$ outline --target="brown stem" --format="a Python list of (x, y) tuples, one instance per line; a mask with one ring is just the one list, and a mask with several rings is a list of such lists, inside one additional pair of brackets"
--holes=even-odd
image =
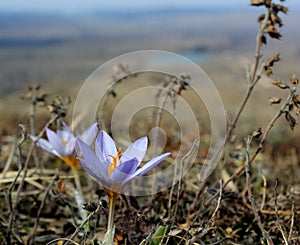
[[(249, 161), (249, 165), (253, 162), (262, 149), (269, 134), (271, 130), (276, 122), (285, 111), (285, 109), (290, 103), (292, 96), (290, 92), (286, 100), (286, 101), (275, 114), (271, 120), (268, 124), (266, 129), (257, 148), (255, 152), (251, 157)], [(235, 172), (233, 176), (225, 183), (224, 187), (226, 187), (230, 181), (242, 174), (245, 169), (245, 167), (243, 166)]]
[(264, 34), (264, 31), (266, 27), (268, 18), (269, 18), (269, 12), (267, 13), (265, 17), (259, 29), (256, 40), (256, 41), (255, 62), (250, 76), (249, 83), (246, 93), (237, 113), (234, 118), (230, 126), (226, 135), (226, 143), (231, 136), (245, 107), (250, 97), (255, 86), (261, 78), (261, 74), (262, 70), (257, 74), (260, 61), (262, 55), (261, 54), (261, 49), (262, 43), (261, 41)]
[(39, 222), (42, 210), (43, 210), (45, 203), (51, 189), (54, 184), (54, 183), (58, 178), (58, 174), (57, 172), (48, 186), (46, 190), (41, 204), (38, 210), (36, 219), (34, 225), (34, 226), (31, 232), (30, 239), (28, 240), (30, 240), (29, 244), (34, 244), (34, 238)]
[(250, 145), (252, 140), (252, 136), (249, 136), (246, 140), (246, 155), (245, 166), (246, 172), (245, 170), (246, 176), (246, 184), (248, 192), (248, 198), (251, 204), (252, 209), (258, 226), (268, 244), (268, 245), (272, 245), (274, 244), (267, 231), (265, 230), (258, 212), (256, 202), (254, 197), (252, 193), (252, 189), (250, 177), (250, 164), (249, 166), (250, 161), (250, 157), (249, 153), (250, 149)]

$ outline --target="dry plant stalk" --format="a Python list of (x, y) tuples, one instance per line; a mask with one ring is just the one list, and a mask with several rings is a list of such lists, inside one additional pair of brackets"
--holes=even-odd
[[(250, 157), (249, 161), (249, 165), (255, 160), (257, 156), (261, 151), (271, 130), (280, 117), (285, 114), (288, 113), (287, 108), (288, 110), (292, 102), (293, 104), (293, 99), (296, 95), (297, 97), (296, 90), (297, 92), (296, 87), (293, 87), (290, 91), (285, 101), (277, 111), (273, 117), (268, 124), (264, 133), (261, 134), (261, 139), (259, 144), (252, 156)], [(225, 188), (233, 179), (234, 179), (239, 176), (244, 172), (245, 168), (245, 166), (243, 166), (234, 173), (227, 181), (224, 185)], [(296, 126), (294, 121), (292, 121), (292, 122), (292, 127)]]
[(252, 140), (252, 136), (248, 136), (246, 139), (246, 159), (244, 165), (245, 163), (246, 182), (248, 193), (248, 198), (251, 204), (252, 209), (255, 216), (256, 221), (264, 237), (268, 244), (268, 245), (272, 245), (274, 244), (268, 233), (265, 229), (261, 221), (261, 219), (257, 209), (257, 207), (255, 199), (252, 193), (252, 188), (250, 176), (250, 169), (249, 165), (250, 155), (250, 147)]
[[(264, 71), (267, 76), (271, 76), (273, 72), (272, 68), (280, 59), (279, 54), (276, 54), (268, 58), (265, 62), (261, 62), (262, 55), (261, 53), (262, 45), (267, 43), (266, 35), (274, 39), (280, 39), (281, 35), (277, 30), (276, 26), (280, 27), (282, 26), (282, 22), (278, 15), (281, 12), (287, 14), (287, 8), (281, 5), (273, 3), (272, 0), (251, 0), (251, 6), (264, 6), (266, 9), (266, 13), (262, 15), (258, 18), (259, 28), (256, 39), (255, 59), (251, 71), (248, 71), (248, 78), (247, 76), (248, 86), (244, 98), (237, 112), (230, 125), (225, 138), (226, 144), (230, 143), (231, 138), (239, 120), (252, 94), (254, 88), (260, 80)], [(262, 135), (259, 145), (254, 153), (249, 160), (249, 166), (255, 159), (259, 152), (260, 153), (271, 130), (274, 125), (281, 116), (284, 115), (292, 130), (296, 126), (296, 121), (294, 117), (292, 117), (290, 111), (295, 110), (297, 115), (299, 115), (299, 96), (296, 92), (296, 88), (299, 79), (293, 76), (291, 79), (292, 87), (281, 81), (275, 80), (273, 84), (277, 86), (281, 89), (288, 89), (289, 92), (285, 101), (278, 110), (268, 124), (265, 131)], [(227, 187), (229, 183), (244, 172), (246, 166), (243, 166), (235, 172), (224, 184), (223, 188)], [(277, 98), (270, 100), (271, 104), (279, 104), (282, 100)], [(218, 191), (212, 198), (207, 201), (206, 206), (218, 195)], [(201, 194), (205, 181), (202, 184), (197, 197)], [(297, 103), (293, 102), (296, 97)], [(220, 149), (221, 152), (224, 149)]]

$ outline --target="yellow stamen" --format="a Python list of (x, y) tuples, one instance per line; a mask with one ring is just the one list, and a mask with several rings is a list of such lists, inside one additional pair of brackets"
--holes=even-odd
[(61, 141), (65, 147), (67, 144), (67, 143), (62, 137)]
[[(108, 171), (108, 176), (110, 176), (111, 175), (113, 171), (117, 166), (118, 159), (120, 159), (120, 157), (121, 157), (123, 153), (121, 152), (121, 148), (119, 148), (117, 153), (116, 156), (114, 156), (110, 154), (107, 155), (112, 158), (112, 161), (109, 166)], [(120, 164), (123, 164), (121, 163), (123, 162), (119, 161)]]

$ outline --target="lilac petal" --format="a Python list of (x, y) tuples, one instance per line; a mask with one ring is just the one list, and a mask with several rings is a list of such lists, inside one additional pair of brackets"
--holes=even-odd
[(106, 164), (107, 170), (112, 159), (108, 159), (106, 154), (106, 156), (103, 155), (103, 134), (101, 131), (96, 139), (95, 144), (95, 152), (100, 161), (106, 163)]
[(135, 158), (128, 161), (118, 165), (113, 171), (110, 177), (111, 181), (114, 183), (121, 183), (121, 184), (126, 181), (126, 179), (130, 178), (135, 172), (137, 167), (138, 167), (139, 161)]
[(138, 176), (144, 175), (145, 174), (154, 168), (161, 162), (171, 154), (172, 153), (166, 153), (164, 154), (163, 154), (154, 158), (148, 162), (143, 166), (136, 171), (132, 177), (126, 181), (129, 181)]
[(108, 170), (105, 164), (99, 160), (95, 153), (91, 150), (89, 146), (79, 139), (77, 139), (77, 150), (80, 149), (80, 153), (82, 154), (84, 159), (80, 158), (79, 159), (80, 163), (81, 161), (82, 166), (90, 175), (103, 184), (105, 184), (109, 182), (108, 174)]
[(106, 162), (111, 162), (112, 158), (108, 156), (109, 154), (115, 156), (117, 155), (117, 149), (113, 140), (105, 131), (101, 130), (98, 137), (97, 136), (95, 148), (96, 154), (100, 160), (105, 159), (106, 159)]
[(74, 135), (69, 126), (64, 122), (62, 122), (63, 126), (63, 129), (61, 130), (57, 130), (57, 136), (62, 140), (65, 142), (65, 149), (66, 155), (70, 155), (74, 154), (75, 142), (76, 140)]
[(64, 141), (69, 141), (69, 139), (74, 138), (74, 135), (72, 131), (68, 125), (64, 122), (62, 122), (63, 128), (62, 126), (62, 130), (57, 130), (57, 134), (60, 138), (66, 140)]
[(75, 151), (76, 138), (71, 138), (73, 139), (68, 139), (70, 140), (66, 141), (65, 149), (66, 148), (65, 150), (67, 155), (74, 155)]
[(57, 134), (51, 130), (47, 128), (46, 127), (46, 132), (48, 139), (49, 142), (56, 151), (62, 156), (67, 156), (66, 151), (65, 145), (63, 143), (61, 138), (59, 138)]
[(97, 123), (95, 123), (91, 125), (88, 129), (84, 131), (82, 135), (77, 138), (79, 138), (85, 143), (90, 146), (95, 139), (98, 132), (98, 130)]
[(104, 186), (108, 186), (111, 184), (107, 182), (110, 180), (108, 180), (100, 174), (98, 173), (96, 173), (95, 169), (91, 166), (89, 162), (88, 163), (85, 159), (79, 158), (78, 159), (81, 165), (88, 174), (95, 179), (98, 183), (104, 185)]
[(139, 161), (139, 165), (140, 164), (145, 156), (145, 154), (147, 150), (148, 139), (146, 136), (137, 140), (128, 147), (123, 154), (120, 160), (123, 162), (127, 161), (131, 159), (135, 158)]
[(57, 157), (61, 157), (61, 156), (52, 146), (48, 141), (44, 139), (40, 139), (37, 141), (35, 140), (37, 140), (38, 137), (32, 136), (29, 137), (34, 141), (36, 141), (36, 143), (36, 145), (44, 150), (57, 156)]

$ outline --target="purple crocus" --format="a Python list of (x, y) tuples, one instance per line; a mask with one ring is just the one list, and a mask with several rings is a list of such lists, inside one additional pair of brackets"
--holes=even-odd
[(89, 145), (92, 143), (96, 136), (98, 131), (97, 124), (95, 123), (91, 125), (88, 129), (84, 131), (82, 135), (76, 137), (72, 131), (66, 123), (62, 121), (62, 129), (55, 132), (48, 128), (46, 128), (46, 133), (48, 140), (42, 139), (42, 138), (37, 140), (36, 136), (30, 136), (33, 141), (37, 141), (36, 145), (46, 151), (55, 155), (64, 161), (67, 165), (71, 167), (72, 170), (77, 170), (79, 163), (76, 157), (75, 152), (75, 145), (77, 138), (82, 140), (84, 142)]
[(169, 153), (163, 154), (154, 158), (145, 164), (140, 168), (138, 168), (144, 157), (147, 149), (148, 140), (147, 137), (143, 137), (137, 140), (133, 143), (122, 153), (120, 147), (118, 150), (113, 140), (105, 131), (101, 130), (95, 142), (95, 152), (85, 143), (80, 139), (77, 140), (77, 144), (76, 151), (80, 157), (78, 158), (82, 166), (95, 180), (103, 185), (108, 195), (116, 195), (121, 191), (122, 187), (135, 178), (145, 174), (155, 167), (167, 157), (171, 154)]

